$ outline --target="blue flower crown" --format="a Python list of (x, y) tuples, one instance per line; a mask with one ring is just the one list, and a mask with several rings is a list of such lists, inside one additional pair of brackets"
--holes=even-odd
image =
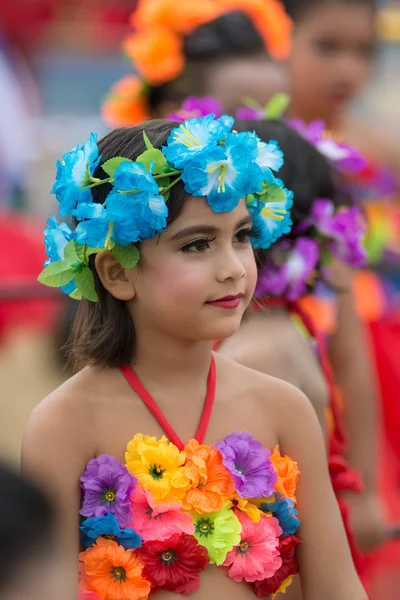
[[(124, 268), (134, 268), (140, 257), (140, 252), (134, 244), (161, 234), (167, 225), (169, 193), (173, 186), (182, 181), (187, 194), (205, 198), (215, 212), (230, 212), (245, 198), (259, 236), (251, 240), (254, 248), (267, 248), (280, 237), (289, 232), (292, 224), (289, 210), (292, 205), (293, 195), (273, 173), (283, 166), (283, 155), (276, 142), (265, 143), (253, 132), (238, 133), (233, 131), (234, 118), (225, 115), (218, 119), (212, 114), (199, 118), (191, 118), (170, 132), (165, 148), (155, 149), (144, 131), (145, 152), (134, 161), (121, 157), (112, 158), (100, 165), (108, 177), (101, 179), (94, 177), (94, 173), (101, 160), (96, 135), (92, 133), (84, 146), (79, 144), (57, 163), (57, 177), (51, 193), (55, 194), (60, 205), (59, 212), (62, 217), (75, 217), (78, 223), (74, 231), (64, 222), (59, 223), (52, 214), (44, 231), (46, 252), (49, 259), (38, 279), (42, 284), (60, 288), (74, 299), (97, 300), (93, 274), (89, 267), (89, 256), (104, 250), (109, 250)], [(102, 204), (93, 202), (91, 189), (107, 183), (113, 187)]]

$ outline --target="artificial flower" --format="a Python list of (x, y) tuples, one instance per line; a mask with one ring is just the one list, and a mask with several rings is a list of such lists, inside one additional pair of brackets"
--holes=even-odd
[(142, 575), (143, 566), (135, 551), (131, 550), (125, 550), (114, 541), (99, 538), (95, 545), (80, 554), (80, 561), (81, 587), (82, 591), (92, 591), (98, 594), (102, 600), (146, 600), (150, 592), (150, 584)]
[(73, 215), (80, 221), (76, 228), (75, 232), (77, 241), (80, 245), (86, 245), (93, 248), (103, 248), (109, 232), (109, 225), (108, 212), (101, 204), (95, 203), (82, 203), (73, 211)]
[(137, 484), (137, 479), (130, 474), (126, 467), (121, 464), (115, 457), (103, 454), (89, 462), (84, 473), (81, 477), (81, 486), (83, 494), (83, 500), (80, 515), (88, 517), (97, 517), (106, 515), (108, 513), (114, 514), (120, 527), (125, 527), (130, 523), (132, 516), (132, 512), (130, 500), (130, 496), (133, 492)]
[(183, 38), (172, 31), (163, 26), (154, 27), (149, 31), (139, 31), (127, 37), (123, 44), (123, 48), (125, 52), (132, 60), (138, 73), (150, 84), (156, 86), (174, 79), (182, 72), (184, 64), (183, 45)]
[(274, 188), (280, 187), (284, 194), (285, 199), (281, 201), (261, 202), (252, 200), (247, 202), (248, 208), (253, 217), (253, 227), (257, 232), (257, 236), (250, 239), (255, 250), (260, 248), (267, 249), (280, 237), (289, 233), (291, 229), (292, 225), (290, 210), (293, 204), (293, 193), (282, 186), (280, 180), (270, 185)]
[(266, 448), (264, 448), (261, 442), (254, 440), (250, 433), (237, 431), (225, 438), (218, 446), (222, 455), (223, 463), (234, 479), (236, 491), (239, 496), (243, 498), (255, 498), (265, 496), (270, 496), (273, 492), (275, 484), (277, 480), (277, 474), (270, 460), (271, 452)]
[(278, 475), (278, 480), (274, 488), (283, 495), (289, 498), (294, 502), (296, 502), (295, 494), (297, 485), (299, 479), (300, 471), (296, 462), (286, 455), (282, 456), (277, 445), (276, 445), (271, 456), (271, 460)]
[(191, 483), (191, 486), (187, 493), (183, 502), (183, 505), (186, 510), (194, 509), (197, 513), (207, 513), (219, 511), (224, 507), (226, 500), (234, 495), (235, 489), (233, 479), (231, 475), (223, 465), (221, 453), (215, 448), (211, 446), (201, 445), (194, 439), (188, 443), (184, 450), (186, 456), (185, 471)]
[(83, 146), (79, 144), (69, 152), (64, 155), (62, 160), (57, 162), (57, 175), (51, 193), (56, 195), (57, 199), (60, 204), (60, 216), (66, 216), (71, 215), (73, 211), (80, 202), (90, 203), (91, 199), (91, 193), (90, 189), (81, 189), (91, 183), (93, 174), (100, 161), (97, 143), (97, 136), (91, 132), (89, 139)]
[[(48, 259), (44, 264), (44, 266), (48, 266), (50, 264), (64, 259), (64, 254), (65, 248), (70, 241), (76, 237), (76, 233), (71, 230), (67, 224), (63, 222), (59, 223), (54, 215), (51, 215), (44, 230), (44, 239), (45, 249)], [(62, 291), (66, 294), (72, 294), (76, 289), (76, 283), (72, 280), (71, 282), (61, 287)]]
[(229, 133), (234, 123), (234, 119), (225, 115), (215, 120), (215, 115), (210, 114), (204, 117), (190, 119), (176, 128), (172, 130), (168, 138), (166, 147), (163, 148), (163, 152), (169, 163), (179, 170), (187, 165), (187, 161), (195, 157), (206, 149), (208, 153), (213, 149), (217, 148), (218, 142)]
[(179, 451), (176, 446), (168, 442), (164, 435), (159, 441), (154, 437), (138, 434), (129, 442), (126, 453), (126, 461), (128, 470), (138, 478), (140, 485), (147, 491), (151, 493), (156, 502), (173, 503), (179, 502), (185, 495), (190, 486), (190, 482), (186, 474), (184, 466), (186, 456), (184, 452)]
[(240, 120), (246, 121), (249, 120), (264, 120), (264, 112), (262, 108), (256, 108), (248, 106), (243, 107), (239, 107), (236, 112), (236, 117)]
[(257, 284), (255, 295), (259, 297), (261, 296), (270, 295), (277, 297), (283, 296), (291, 301), (295, 301), (306, 293), (308, 284), (312, 282), (319, 259), (319, 250), (318, 243), (314, 240), (304, 237), (299, 237), (293, 242), (286, 240), (275, 244), (261, 271)]
[(101, 600), (99, 595), (97, 593), (90, 591), (83, 591), (79, 590), (78, 593), (78, 600)]
[(227, 136), (223, 147), (206, 149), (186, 165), (184, 167), (182, 175), (186, 192), (195, 196), (204, 196), (214, 212), (228, 212), (234, 209), (242, 199), (249, 193), (261, 190), (261, 183), (264, 178), (261, 170), (255, 162), (257, 155), (257, 142), (251, 134), (243, 133), (232, 133)]
[(300, 524), (300, 522), (297, 516), (298, 512), (294, 507), (294, 503), (292, 499), (284, 496), (278, 492), (277, 492), (260, 505), (260, 510), (269, 512), (278, 519), (281, 528), (284, 536), (289, 535), (293, 535), (297, 530)]
[(257, 140), (257, 148), (258, 154), (256, 160), (257, 165), (261, 168), (263, 172), (270, 171), (268, 170), (279, 171), (284, 163), (284, 155), (282, 151), (281, 151), (277, 142), (272, 140), (268, 143), (263, 142), (259, 137), (253, 134)]
[(362, 171), (365, 167), (367, 162), (363, 156), (355, 149), (349, 145), (335, 139), (332, 134), (326, 130), (324, 122), (319, 119), (308, 124), (299, 119), (287, 120), (288, 125), (299, 133), (311, 143), (325, 156), (334, 163), (337, 169), (350, 174), (356, 174)]
[(251, 582), (259, 581), (272, 576), (282, 567), (282, 560), (279, 553), (279, 537), (282, 532), (277, 520), (272, 517), (263, 517), (257, 524), (246, 515), (242, 513), (238, 513), (238, 518), (242, 526), (241, 538), (239, 544), (228, 553), (223, 566), (230, 567), (228, 576), (238, 582), (244, 581)]
[(191, 517), (188, 513), (182, 512), (182, 504), (172, 504), (156, 503), (149, 492), (138, 486), (134, 494), (131, 499), (132, 503), (133, 517), (131, 525), (143, 538), (145, 542), (157, 540), (160, 541), (165, 541), (175, 534), (194, 534), (194, 525)]
[(186, 0), (178, 5), (170, 0), (139, 0), (136, 8), (131, 17), (131, 24), (135, 30), (142, 29), (149, 29), (160, 26), (167, 27), (172, 30), (183, 34), (187, 34), (191, 32), (200, 25), (214, 19), (218, 14), (218, 3), (213, 0), (204, 0), (200, 3), (196, 0)]
[(244, 513), (257, 524), (265, 514), (265, 512), (260, 510), (258, 506), (251, 501), (247, 499), (241, 497), (235, 494), (235, 496), (231, 499), (229, 508), (231, 508), (233, 512), (238, 513), (239, 511)]
[(266, 596), (273, 595), (279, 592), (285, 592), (287, 587), (291, 583), (293, 576), (299, 572), (297, 562), (295, 558), (295, 548), (301, 542), (298, 538), (292, 535), (280, 538), (279, 543), (279, 550), (282, 561), (282, 565), (278, 571), (271, 577), (254, 583), (254, 589), (256, 596), (260, 598)]
[(200, 582), (199, 574), (209, 563), (207, 549), (198, 543), (194, 537), (186, 534), (176, 534), (164, 541), (154, 541), (148, 542), (137, 552), (144, 566), (143, 574), (151, 584), (152, 590), (162, 589), (185, 595), (198, 589)]
[(109, 513), (104, 516), (93, 518), (88, 518), (80, 525), (80, 529), (83, 534), (82, 541), (84, 547), (89, 547), (100, 537), (113, 540), (125, 549), (135, 549), (142, 545), (142, 538), (137, 532), (130, 528), (121, 529), (116, 518), (113, 514)]
[(219, 100), (211, 97), (202, 97), (188, 96), (183, 103), (181, 108), (179, 110), (168, 115), (167, 119), (173, 121), (183, 122), (191, 118), (197, 118), (206, 116), (212, 113), (218, 118), (222, 116), (222, 106)]
[(192, 513), (195, 526), (195, 537), (201, 545), (207, 548), (208, 553), (211, 563), (221, 565), (225, 560), (227, 553), (240, 542), (240, 535), (242, 527), (239, 520), (232, 510), (228, 509), (229, 503), (220, 511), (201, 515), (197, 513)]
[(331, 240), (328, 244), (328, 249), (340, 260), (353, 267), (357, 268), (363, 266), (366, 260), (366, 252), (362, 243), (366, 229), (366, 222), (361, 211), (358, 207), (342, 207), (336, 211), (334, 204), (331, 200), (325, 199), (319, 199), (314, 202), (309, 222), (316, 228), (317, 233), (321, 234)]
[(119, 191), (129, 192), (133, 199), (137, 201), (143, 201), (147, 204), (147, 198), (150, 196), (158, 195), (159, 191), (158, 185), (152, 174), (152, 169), (147, 169), (145, 165), (139, 162), (123, 161), (118, 166), (114, 175), (114, 188)]
[(146, 100), (147, 100), (145, 86), (142, 80), (134, 75), (129, 75), (124, 77), (114, 85), (105, 100), (102, 106), (102, 118), (110, 127), (131, 126), (140, 124), (150, 118)]

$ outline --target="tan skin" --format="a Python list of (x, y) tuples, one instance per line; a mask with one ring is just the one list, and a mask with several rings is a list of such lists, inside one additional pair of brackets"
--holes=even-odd
[[(142, 256), (138, 268), (123, 270), (107, 251), (96, 256), (96, 267), (103, 284), (114, 296), (127, 302), (135, 323), (138, 339), (133, 365), (138, 375), (181, 437), (186, 440), (193, 436), (204, 402), (212, 339), (230, 336), (238, 329), (245, 309), (252, 297), (256, 279), (256, 271), (253, 252), (245, 232), (250, 220), (244, 201), (230, 213), (214, 214), (203, 199), (191, 199), (178, 218), (156, 239), (145, 241), (142, 246)], [(282, 451), (297, 460), (302, 472), (297, 494), (302, 523), (300, 534), (303, 540), (298, 554), (303, 588), (306, 600), (367, 600), (352, 563), (336, 501), (331, 488), (320, 427), (308, 400), (297, 390), (286, 383), (246, 368), (216, 354), (217, 384), (215, 404), (205, 443), (215, 443), (234, 430), (247, 430), (269, 447), (279, 444)], [(163, 432), (117, 369), (87, 367), (65, 383), (38, 406), (28, 423), (23, 446), (23, 468), (52, 492), (60, 509), (62, 546), (76, 573), (76, 559), (78, 547), (79, 477), (90, 459), (102, 453), (109, 453), (123, 461), (127, 442), (139, 431), (160, 437)], [(229, 579), (223, 569), (208, 567), (201, 576), (201, 588), (191, 596), (195, 599), (218, 600), (222, 598), (251, 599), (254, 595), (249, 584), (239, 584)], [(239, 308), (227, 310), (208, 305), (207, 301), (243, 292)], [(69, 581), (70, 599), (75, 598), (76, 580), (70, 573)], [(160, 600), (179, 597), (169, 592), (158, 592)], [(182, 232), (189, 227), (197, 229), (189, 234)]]
[[(292, 102), (288, 114), (289, 118), (300, 118), (308, 122), (320, 118), (343, 139), (363, 151), (367, 156), (399, 171), (400, 163), (400, 150), (364, 123), (359, 123), (347, 115), (349, 102), (360, 93), (372, 73), (375, 39), (374, 12), (364, 3), (349, 3), (338, 0), (314, 7), (300, 15), (295, 27), (292, 53), (288, 63)], [(344, 416), (349, 439), (348, 457), (351, 465), (362, 473), (366, 486), (363, 495), (352, 495), (348, 498), (353, 507), (353, 524), (360, 546), (366, 550), (382, 544), (390, 535), (376, 486), (376, 476), (375, 472), (377, 451), (376, 426), (378, 417), (375, 395), (375, 384), (371, 359), (367, 352), (365, 334), (356, 313), (353, 295), (349, 292), (340, 296), (337, 308), (337, 328), (332, 340), (331, 357), (336, 379), (342, 390), (346, 409)], [(342, 273), (339, 277), (351, 287), (349, 274)], [(359, 417), (363, 414), (362, 425)]]

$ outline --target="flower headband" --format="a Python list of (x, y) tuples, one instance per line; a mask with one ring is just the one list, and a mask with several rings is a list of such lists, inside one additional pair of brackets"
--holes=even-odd
[(114, 127), (125, 125), (135, 125), (149, 118), (147, 100), (150, 86), (158, 86), (175, 79), (182, 73), (185, 67), (185, 59), (183, 50), (184, 38), (201, 26), (229, 12), (238, 11), (245, 13), (252, 21), (261, 36), (270, 55), (277, 60), (285, 59), (289, 55), (291, 38), (292, 22), (279, 0), (182, 0), (178, 3), (174, 0), (140, 0), (131, 16), (131, 23), (135, 31), (127, 37), (123, 45), (124, 51), (131, 60), (137, 73), (123, 78), (112, 89), (103, 106), (103, 117), (108, 124)]
[[(251, 239), (254, 248), (267, 248), (291, 228), (290, 210), (293, 195), (273, 173), (283, 166), (283, 155), (276, 142), (264, 143), (253, 133), (232, 131), (234, 119), (226, 115), (217, 119), (211, 114), (198, 119), (192, 118), (171, 131), (166, 144), (161, 150), (154, 148), (147, 135), (143, 133), (146, 151), (134, 161), (121, 157), (114, 157), (101, 164), (96, 135), (92, 134), (84, 146), (79, 144), (57, 163), (57, 176), (52, 191), (57, 197), (61, 217), (74, 217), (78, 223), (74, 231), (65, 222), (59, 223), (55, 217), (51, 216), (44, 231), (46, 252), (49, 258), (38, 280), (51, 287), (59, 287), (74, 299), (86, 298), (92, 301), (97, 301), (93, 274), (89, 267), (89, 256), (108, 249), (123, 267), (129, 269), (136, 265), (140, 257), (139, 249), (134, 244), (161, 234), (167, 225), (169, 193), (172, 188), (182, 180), (186, 194), (205, 198), (214, 212), (231, 212), (244, 197), (258, 236)], [(102, 204), (93, 202), (91, 189), (105, 184), (111, 185), (111, 189)], [(107, 177), (103, 179), (94, 176), (94, 172), (100, 164)]]

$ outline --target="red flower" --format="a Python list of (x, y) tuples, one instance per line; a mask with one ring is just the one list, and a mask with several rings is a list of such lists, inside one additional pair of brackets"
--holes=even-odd
[(277, 592), (284, 581), (289, 577), (295, 575), (299, 572), (298, 565), (295, 556), (295, 547), (302, 541), (292, 534), (281, 538), (279, 548), (282, 561), (282, 567), (273, 575), (275, 576), (254, 583), (254, 590), (257, 597), (259, 598), (273, 594)]
[(209, 563), (207, 549), (199, 544), (194, 537), (186, 534), (175, 534), (165, 541), (148, 541), (137, 551), (144, 566), (143, 575), (151, 584), (152, 590), (159, 589), (164, 589), (185, 595), (199, 588), (200, 582), (199, 574)]

